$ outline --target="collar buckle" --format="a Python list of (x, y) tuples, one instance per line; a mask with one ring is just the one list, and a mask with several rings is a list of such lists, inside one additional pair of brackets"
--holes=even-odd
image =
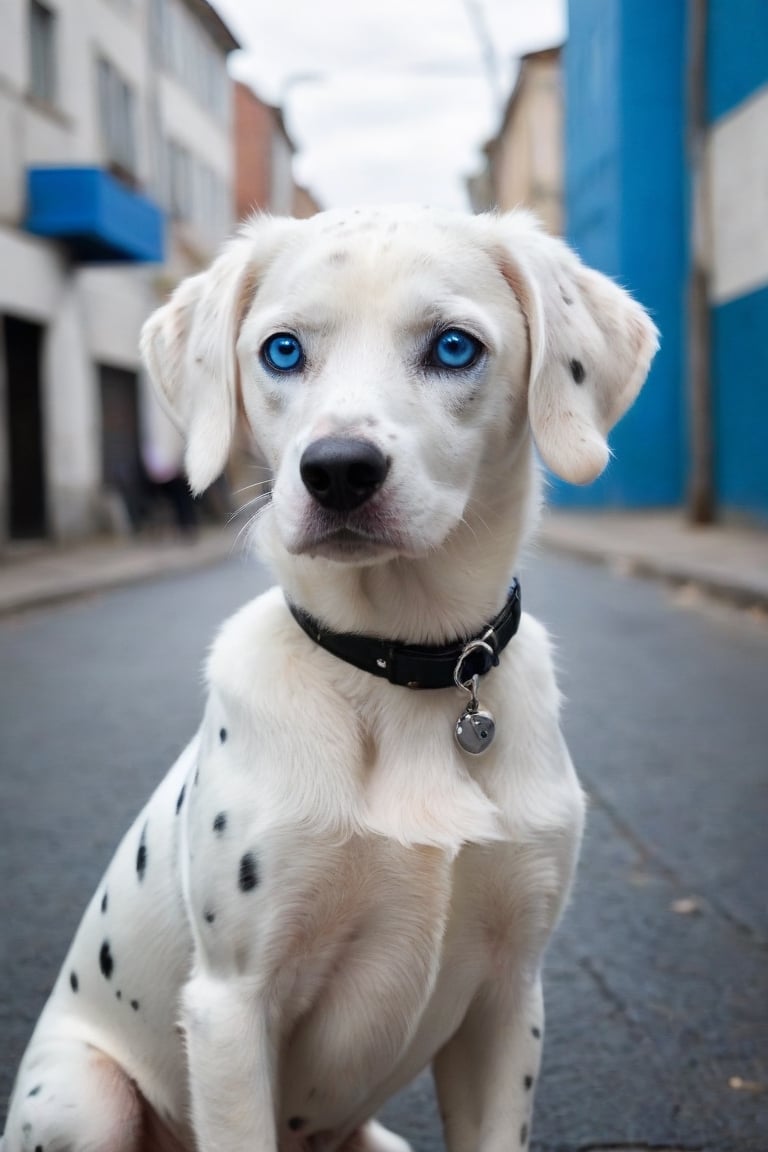
[(495, 647), (486, 638), (489, 632), (493, 638), (492, 628), (481, 638), (477, 638), (470, 641), (465, 645), (456, 663), (454, 670), (454, 681), (457, 687), (464, 688), (477, 677), (484, 675), (493, 667), (497, 666), (499, 662)]

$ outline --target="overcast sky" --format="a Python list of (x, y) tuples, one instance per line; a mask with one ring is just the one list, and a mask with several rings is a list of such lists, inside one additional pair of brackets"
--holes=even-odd
[[(517, 57), (525, 52), (562, 43), (565, 37), (565, 0), (211, 0), (246, 48), (232, 59), (232, 72), (270, 103), (282, 105), (290, 134), (299, 149), (294, 173), (326, 207), (369, 202), (415, 201), (450, 207), (466, 207), (465, 178), (480, 165), (479, 149), (495, 128), (501, 106), (515, 78)], [(482, 28), (489, 34), (484, 48)]]

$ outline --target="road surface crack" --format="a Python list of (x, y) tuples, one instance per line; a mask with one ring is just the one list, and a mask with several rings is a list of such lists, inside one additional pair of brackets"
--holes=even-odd
[[(588, 791), (593, 802), (603, 810), (620, 836), (634, 848), (644, 865), (649, 865), (654, 868), (669, 882), (681, 890), (691, 890), (691, 885), (648, 844), (642, 838), (599, 789), (594, 782), (590, 781)], [(763, 950), (768, 951), (768, 941), (756, 933), (753, 927), (739, 918), (723, 905), (717, 897), (708, 892), (702, 899), (702, 903), (708, 907), (734, 930), (744, 937), (752, 944)]]

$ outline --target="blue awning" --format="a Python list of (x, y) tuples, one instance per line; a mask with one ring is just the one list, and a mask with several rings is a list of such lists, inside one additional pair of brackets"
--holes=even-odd
[(162, 262), (164, 258), (164, 213), (153, 200), (124, 186), (107, 171), (96, 167), (35, 167), (27, 171), (27, 213), (24, 227), (32, 233), (58, 239), (67, 244), (76, 260), (83, 262)]

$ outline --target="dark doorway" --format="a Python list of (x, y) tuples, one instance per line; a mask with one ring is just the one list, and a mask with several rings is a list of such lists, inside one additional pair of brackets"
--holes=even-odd
[(120, 494), (132, 526), (136, 528), (141, 521), (144, 499), (144, 485), (140, 451), (139, 428), (138, 376), (134, 372), (116, 367), (101, 365), (99, 371), (102, 412), (102, 476), (104, 485)]
[(9, 497), (8, 529), (11, 538), (34, 538), (46, 535), (46, 512), (43, 421), (41, 389), (41, 353), (44, 330), (41, 326), (15, 317), (5, 316), (3, 321), (8, 429)]

